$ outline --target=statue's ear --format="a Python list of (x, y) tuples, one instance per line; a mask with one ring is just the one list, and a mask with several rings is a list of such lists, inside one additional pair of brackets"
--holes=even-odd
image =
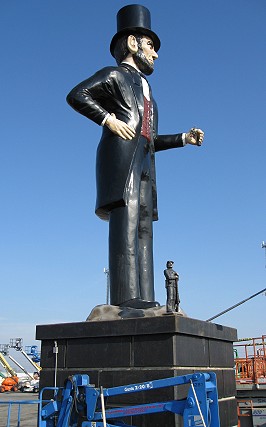
[(129, 35), (127, 39), (127, 45), (128, 49), (131, 54), (135, 54), (138, 50), (138, 43), (136, 37), (133, 35)]

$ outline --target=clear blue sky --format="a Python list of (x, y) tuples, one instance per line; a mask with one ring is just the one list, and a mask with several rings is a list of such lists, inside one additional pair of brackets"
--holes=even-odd
[[(5, 343), (14, 337), (23, 337), (25, 346), (35, 343), (35, 324), (84, 321), (93, 307), (106, 302), (106, 277), (102, 269), (108, 266), (107, 251), (108, 224), (98, 219), (94, 214), (95, 196), (95, 156), (101, 128), (75, 112), (65, 103), (65, 97), (72, 87), (106, 65), (113, 65), (114, 61), (109, 52), (109, 43), (116, 30), (116, 14), (119, 8), (131, 2), (121, 0), (96, 2), (87, 0), (2, 0), (0, 7), (1, 66), (0, 239), (1, 328), (0, 342)], [(152, 27), (163, 43), (150, 82), (159, 107), (159, 133), (173, 133), (186, 131), (192, 126), (202, 127), (206, 135), (203, 146), (170, 150), (157, 155), (157, 176), (160, 220), (154, 226), (155, 285), (157, 301), (165, 305), (165, 295), (163, 271), (167, 259), (173, 259), (180, 276), (181, 307), (190, 317), (205, 320), (258, 291), (266, 287), (265, 253), (260, 244), (266, 238), (265, 164), (266, 154), (265, 128), (266, 72), (266, 0), (193, 0), (165, 1), (143, 0), (142, 4), (148, 7), (152, 15)], [(261, 295), (217, 319), (217, 323), (237, 328), (239, 337), (266, 335), (266, 298)]]

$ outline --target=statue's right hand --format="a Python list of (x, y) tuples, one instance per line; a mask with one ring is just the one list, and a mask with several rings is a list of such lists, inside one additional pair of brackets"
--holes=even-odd
[(107, 119), (105, 123), (106, 126), (115, 134), (126, 140), (131, 140), (135, 135), (135, 130), (129, 126), (124, 122), (116, 118), (116, 116), (113, 112)]

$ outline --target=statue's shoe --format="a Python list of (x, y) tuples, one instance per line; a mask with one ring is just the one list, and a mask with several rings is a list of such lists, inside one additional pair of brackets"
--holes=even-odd
[(118, 305), (121, 307), (125, 307), (139, 309), (146, 309), (150, 308), (159, 307), (160, 305), (158, 302), (154, 301), (149, 301), (143, 300), (139, 298), (135, 298), (130, 300), (128, 300)]

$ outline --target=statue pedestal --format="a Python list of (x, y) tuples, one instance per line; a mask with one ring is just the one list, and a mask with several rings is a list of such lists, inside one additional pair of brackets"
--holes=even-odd
[[(140, 318), (106, 321), (94, 321), (62, 324), (38, 325), (36, 331), (36, 339), (42, 341), (41, 352), (41, 388), (54, 385), (55, 369), (55, 354), (53, 350), (56, 341), (58, 346), (57, 363), (57, 386), (63, 386), (68, 375), (87, 373), (90, 377), (90, 382), (97, 387), (109, 387), (140, 382), (181, 375), (196, 372), (212, 371), (216, 373), (218, 386), (221, 427), (237, 426), (237, 416), (235, 396), (236, 392), (234, 366), (233, 342), (237, 340), (237, 330), (223, 326), (176, 315), (167, 315), (149, 318)], [(135, 393), (116, 397), (116, 404), (138, 404), (186, 397), (186, 386), (174, 387), (154, 390), (150, 392)], [(141, 427), (173, 427), (180, 424), (177, 417), (169, 413), (141, 416), (136, 416), (126, 421)]]

